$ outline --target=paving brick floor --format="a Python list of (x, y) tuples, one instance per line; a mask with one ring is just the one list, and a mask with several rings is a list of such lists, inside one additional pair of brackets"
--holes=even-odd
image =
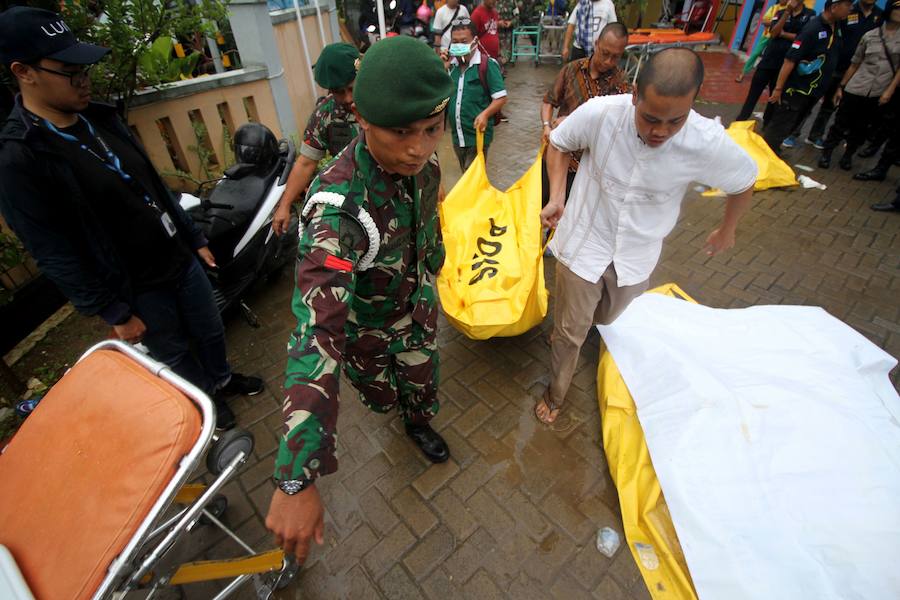
[[(599, 337), (592, 333), (583, 352), (566, 409), (575, 426), (562, 434), (540, 428), (531, 415), (535, 398), (549, 379), (549, 353), (544, 337), (550, 326), (550, 318), (540, 327), (516, 339), (467, 340), (441, 319), (439, 341), (442, 363), (441, 410), (434, 423), (450, 444), (453, 458), (443, 465), (429, 466), (404, 437), (397, 416), (368, 413), (345, 381), (338, 425), (340, 471), (318, 482), (327, 511), (325, 545), (316, 548), (296, 583), (279, 597), (319, 599), (354, 598), (596, 598), (605, 600), (650, 598), (627, 548), (608, 560), (593, 547), (597, 529), (609, 525), (622, 532), (618, 502), (601, 447), (595, 382)], [(760, 303), (820, 305), (895, 356), (900, 355), (900, 215), (871, 212), (867, 205), (891, 195), (897, 172), (885, 184), (857, 183), (838, 169), (808, 173), (829, 186), (827, 191), (794, 189), (759, 193), (740, 227), (736, 249), (713, 259), (701, 252), (704, 239), (722, 216), (722, 201), (689, 191), (679, 223), (669, 238), (651, 283), (676, 282), (702, 303), (716, 307), (744, 307)], [(271, 544), (262, 524), (273, 488), (269, 479), (280, 425), (280, 390), (288, 331), (295, 325), (288, 305), (293, 283), (288, 273), (250, 298), (263, 323), (256, 331), (235, 318), (228, 325), (229, 357), (240, 370), (264, 375), (269, 391), (253, 399), (235, 401), (239, 424), (255, 433), (257, 445), (252, 461), (226, 491), (232, 503), (226, 520), (260, 548)], [(500, 126), (490, 154), (489, 172), (495, 185), (502, 188), (514, 182), (534, 159), (539, 143), (539, 101), (557, 67), (520, 64), (509, 72), (508, 124)], [(210, 557), (238, 554), (235, 544), (206, 528), (192, 549)], [(460, 176), (447, 137), (440, 152), (448, 187)], [(697, 106), (702, 113), (730, 119), (738, 107), (704, 102)], [(789, 158), (790, 163), (816, 164), (810, 148), (803, 148)], [(212, 586), (188, 590), (188, 598), (210, 598)], [(550, 259), (545, 266), (551, 286), (555, 264)]]

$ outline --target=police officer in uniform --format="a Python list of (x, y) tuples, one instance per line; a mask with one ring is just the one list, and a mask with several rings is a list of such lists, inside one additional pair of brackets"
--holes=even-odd
[(768, 101), (773, 107), (773, 111), (763, 130), (763, 137), (773, 151), (779, 154), (782, 143), (799, 121), (828, 89), (843, 45), (842, 33), (839, 24), (846, 19), (852, 7), (851, 0), (826, 0), (823, 12), (808, 22), (793, 42), (779, 73), (775, 87)]
[(318, 103), (307, 124), (298, 158), (293, 167), (273, 218), (273, 230), (277, 236), (287, 232), (290, 216), (290, 207), (306, 189), (312, 180), (322, 159), (327, 156), (334, 157), (358, 134), (358, 126), (355, 115), (351, 108), (353, 100), (353, 86), (356, 75), (356, 64), (360, 55), (357, 49), (349, 43), (341, 42), (326, 45), (314, 67), (314, 77), (317, 85), (330, 91)]
[[(448, 445), (428, 424), (438, 410), (437, 299), (435, 279), (445, 257), (437, 214), (440, 174), (435, 152), (444, 130), (444, 118), (453, 86), (440, 58), (424, 44), (404, 35), (377, 41), (362, 59), (353, 95), (361, 133), (312, 182), (303, 211), (293, 308), (298, 323), (288, 342), (283, 435), (276, 458), (275, 479), (277, 483), (266, 522), (280, 546), (303, 562), (308, 553), (311, 538), (322, 544), (323, 507), (314, 481), (338, 469), (335, 448), (339, 379), (341, 366), (367, 407), (382, 414), (396, 407), (404, 419), (406, 433), (432, 463), (449, 459)], [(403, 65), (403, 77), (397, 75), (397, 65)]]

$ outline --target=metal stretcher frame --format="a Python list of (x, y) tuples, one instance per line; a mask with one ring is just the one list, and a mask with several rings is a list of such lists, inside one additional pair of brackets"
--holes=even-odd
[(721, 43), (720, 35), (716, 34), (714, 38), (702, 40), (692, 40), (688, 39), (681, 41), (676, 41), (661, 43), (650, 42), (638, 44), (631, 44), (626, 46), (625, 55), (625, 65), (623, 69), (628, 79), (634, 84), (642, 66), (652, 55), (668, 48), (693, 47), (713, 45), (717, 45)]
[[(93, 345), (79, 360), (79, 364), (97, 353), (111, 357), (123, 354), (135, 373), (145, 369), (153, 378), (168, 384), (183, 397), (180, 401), (187, 411), (191, 405), (199, 413), (193, 417), (196, 426), (182, 442), (178, 453), (165, 463), (173, 469), (160, 480), (161, 490), (156, 497), (150, 496), (147, 511), (116, 556), (111, 559), (96, 589), (85, 589), (78, 595), (96, 600), (111, 598), (118, 600), (136, 589), (149, 590), (145, 598), (153, 598), (162, 587), (218, 579), (231, 579), (223, 590), (215, 596), (216, 600), (228, 598), (251, 577), (255, 584), (255, 596), (261, 599), (269, 598), (274, 590), (290, 581), (297, 569), (296, 563), (286, 558), (280, 549), (257, 553), (217, 518), (210, 506), (217, 494), (235, 475), (252, 450), (252, 436), (236, 429), (215, 437), (215, 410), (212, 402), (206, 394), (176, 374), (168, 367), (154, 360), (130, 345), (115, 339)], [(236, 559), (175, 564), (159, 574), (151, 572), (175, 545), (201, 518), (218, 527), (250, 555)], [(208, 451), (207, 466), (216, 479), (210, 484), (186, 484)], [(185, 505), (164, 519), (171, 505)], [(270, 572), (274, 578), (265, 581), (259, 576)], [(36, 439), (34, 433), (30, 433), (26, 445)]]
[[(180, 565), (170, 579), (156, 579), (147, 598), (151, 598), (161, 585), (176, 585), (229, 577), (235, 577), (213, 600), (224, 600), (231, 596), (246, 582), (260, 572), (271, 571), (277, 566), (291, 579), (296, 565), (285, 558), (281, 549), (259, 554), (206, 509), (215, 496), (232, 478), (248, 458), (243, 452), (237, 453), (209, 486), (190, 486), (185, 483), (199, 465), (202, 456), (208, 450), (214, 434), (215, 414), (212, 402), (206, 394), (176, 374), (168, 367), (152, 359), (128, 344), (112, 339), (95, 345), (84, 356), (101, 349), (114, 349), (123, 353), (155, 375), (175, 387), (196, 404), (202, 416), (202, 428), (196, 443), (189, 453), (180, 461), (178, 470), (122, 554), (110, 567), (109, 574), (94, 598), (98, 600), (113, 591), (111, 597), (117, 600), (138, 587), (150, 571), (201, 516), (214, 524), (251, 555), (243, 560), (207, 561)], [(187, 506), (165, 522), (154, 527), (167, 508), (180, 498)], [(143, 559), (138, 567), (129, 575), (127, 569), (143, 549), (150, 547), (152, 541), (160, 536), (164, 537)], [(257, 580), (256, 595), (263, 600), (271, 596), (272, 587), (263, 585)]]
[[(154, 524), (173, 501), (177, 493), (200, 463), (201, 457), (208, 448), (213, 438), (215, 419), (214, 407), (209, 397), (195, 386), (178, 376), (165, 365), (153, 360), (130, 345), (117, 340), (108, 340), (99, 343), (89, 349), (80, 360), (99, 350), (114, 350), (124, 354), (154, 375), (165, 381), (180, 391), (196, 405), (202, 416), (202, 424), (199, 436), (190, 452), (180, 461), (178, 469), (131, 539), (117, 559), (110, 565), (108, 573), (93, 597), (98, 600), (108, 595), (122, 578), (126, 569), (135, 558)], [(161, 556), (161, 552), (159, 557), (151, 562), (149, 557), (144, 562), (141, 567), (127, 582), (126, 590), (130, 589), (132, 582), (138, 582)], [(198, 513), (204, 507), (201, 503)]]
[[(545, 59), (554, 60), (562, 62), (562, 44), (564, 37), (564, 33), (567, 27), (567, 22), (566, 18), (558, 16), (550, 16), (542, 13), (539, 22), (541, 30), (541, 38), (542, 46), (539, 50), (538, 61)], [(559, 52), (552, 52), (552, 47), (554, 40), (557, 44)], [(546, 52), (542, 51), (545, 43), (548, 47)]]

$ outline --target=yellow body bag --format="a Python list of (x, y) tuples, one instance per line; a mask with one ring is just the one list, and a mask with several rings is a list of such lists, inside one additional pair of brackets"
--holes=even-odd
[[(754, 159), (758, 168), (758, 177), (753, 189), (759, 191), (771, 188), (786, 187), (798, 185), (795, 174), (789, 165), (782, 160), (768, 145), (762, 137), (754, 131), (756, 121), (737, 121), (730, 124), (725, 132)], [(724, 195), (720, 190), (711, 190), (703, 193), (704, 196), (711, 196)]]
[[(654, 600), (697, 600), (684, 555), (675, 531), (668, 508), (655, 472), (633, 399), (609, 351), (604, 347), (600, 358), (597, 381), (601, 419), (603, 445), (610, 473), (618, 491), (624, 531), (628, 546)], [(695, 302), (675, 284), (665, 284), (647, 293), (659, 293)]]
[(483, 146), (483, 135), (479, 133), (477, 139), (478, 154), (475, 160), (448, 194), (440, 206), (441, 228), (447, 257), (436, 282), (443, 310), (450, 323), (469, 338), (482, 339), (520, 335), (540, 323), (547, 312), (548, 294), (545, 286), (541, 237), (541, 151), (526, 173), (505, 192), (493, 187), (487, 177)]

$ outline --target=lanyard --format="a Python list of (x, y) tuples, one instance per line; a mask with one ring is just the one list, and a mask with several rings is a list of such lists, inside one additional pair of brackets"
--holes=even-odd
[(121, 166), (121, 160), (95, 131), (91, 123), (83, 116), (79, 114), (79, 118), (86, 126), (90, 134), (101, 146), (105, 154), (105, 158), (99, 154), (93, 149), (74, 136), (59, 130), (55, 125), (45, 119), (35, 122), (44, 126), (50, 131), (67, 141), (74, 143), (81, 149), (95, 158), (108, 169), (118, 175), (121, 179), (141, 196), (145, 204), (160, 213), (164, 212), (160, 208), (144, 190), (139, 190), (140, 186)]

